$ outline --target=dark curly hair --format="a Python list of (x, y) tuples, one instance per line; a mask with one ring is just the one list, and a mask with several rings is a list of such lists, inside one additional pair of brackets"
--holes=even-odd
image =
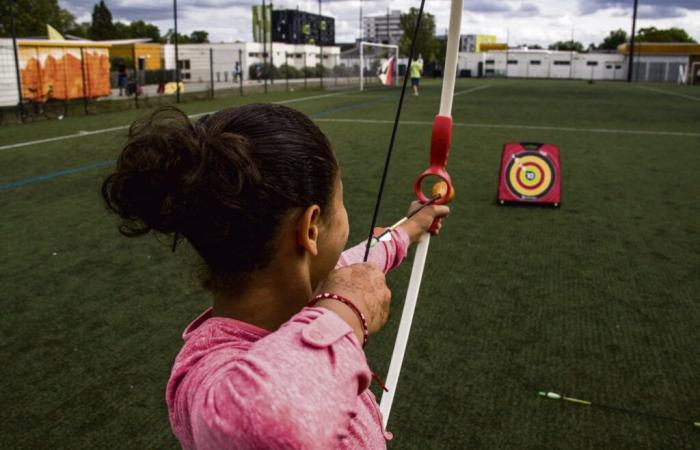
[(127, 143), (119, 156), (116, 168), (103, 182), (101, 192), (108, 208), (121, 217), (120, 233), (133, 238), (153, 231), (173, 236), (173, 248), (179, 238), (185, 238), (201, 256), (208, 269), (203, 280), (204, 287), (213, 292), (226, 291), (243, 282), (247, 274), (266, 266), (274, 255), (276, 235), (282, 222), (294, 208), (304, 208), (317, 203), (325, 212), (330, 203), (338, 170), (337, 162), (327, 138), (309, 118), (300, 112), (284, 106), (269, 104), (251, 104), (223, 110), (194, 122), (175, 107), (164, 107), (133, 123), (129, 130)]

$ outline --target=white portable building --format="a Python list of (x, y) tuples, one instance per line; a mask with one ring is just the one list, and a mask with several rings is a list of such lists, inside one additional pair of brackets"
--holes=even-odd
[(17, 74), (13, 48), (13, 43), (11, 39), (0, 39), (0, 106), (6, 106), (17, 105), (19, 101), (17, 82)]

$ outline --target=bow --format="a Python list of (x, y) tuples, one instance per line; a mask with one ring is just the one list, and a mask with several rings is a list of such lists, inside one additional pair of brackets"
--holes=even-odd
[[(424, 180), (437, 177), (440, 181), (433, 187), (433, 199), (436, 204), (444, 204), (450, 201), (455, 194), (451, 178), (446, 170), (452, 134), (452, 119), (451, 115), (456, 73), (463, 4), (463, 0), (452, 0), (440, 106), (439, 112), (433, 122), (431, 138), (430, 165), (415, 181), (414, 190), (421, 203), (425, 204), (432, 200), (423, 193), (422, 186)], [(390, 389), (383, 393), (380, 406), (383, 417), (383, 425), (386, 429), (410, 332), (421, 283), (430, 241), (430, 233), (425, 233), (419, 241), (416, 251), (402, 314), (385, 385)], [(381, 194), (400, 114), (407, 79), (407, 75), (404, 79), (403, 89), (398, 108), (380, 192)], [(410, 66), (425, 1), (422, 0), (408, 62)], [(432, 225), (430, 231), (436, 231), (438, 224), (438, 219)], [(378, 208), (378, 201), (375, 216)]]

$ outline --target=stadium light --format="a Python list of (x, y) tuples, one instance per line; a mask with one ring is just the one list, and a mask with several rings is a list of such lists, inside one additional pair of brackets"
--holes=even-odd
[(16, 39), (16, 34), (14, 22), (13, 4), (13, 0), (9, 0), (9, 7), (10, 29), (11, 34), (13, 43), (13, 48), (15, 64), (15, 68), (17, 80), (18, 98), (19, 117), (21, 118), (24, 117), (24, 106), (22, 101), (22, 97), (21, 80), (19, 67), (18, 50)]
[(638, 3), (638, 0), (634, 0), (633, 15), (632, 26), (632, 30), (630, 42), (629, 56), (628, 63), (628, 67), (627, 82), (632, 82), (634, 55), (635, 43), (636, 23)]

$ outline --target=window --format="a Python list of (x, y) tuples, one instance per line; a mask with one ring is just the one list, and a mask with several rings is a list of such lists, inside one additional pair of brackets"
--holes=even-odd
[(613, 67), (612, 65), (606, 65), (606, 69), (610, 70), (614, 68)]
[(216, 81), (218, 82), (222, 81), (220, 79), (220, 72), (216, 72)]
[(622, 69), (622, 65), (615, 65), (615, 69)]
[(530, 63), (532, 65), (541, 65), (541, 61), (539, 60), (531, 60)]
[(485, 60), (485, 64), (489, 65), (493, 65), (495, 62), (495, 60), (491, 59), (487, 60)]
[(585, 64), (588, 66), (597, 66), (598, 64), (598, 62), (596, 61), (589, 61)]
[(178, 68), (181, 70), (189, 70), (190, 68), (190, 60), (179, 60), (178, 63)]
[(553, 61), (554, 65), (566, 65), (566, 66), (570, 65), (570, 61), (560, 60), (556, 61)]
[(518, 63), (518, 61), (516, 60), (508, 60), (507, 63), (509, 65), (517, 65)]

